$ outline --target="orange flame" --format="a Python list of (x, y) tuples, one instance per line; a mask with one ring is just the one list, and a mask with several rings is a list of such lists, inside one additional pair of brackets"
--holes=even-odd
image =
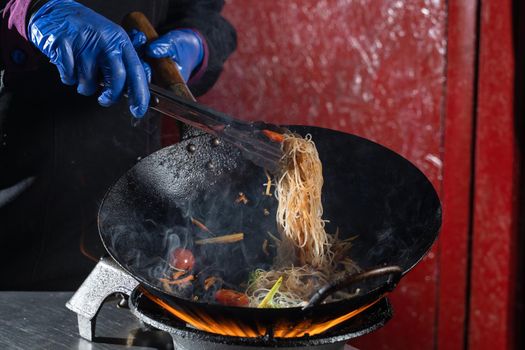
[[(149, 299), (181, 320), (190, 325), (200, 330), (207, 332), (226, 336), (247, 337), (258, 337), (267, 334), (267, 328), (257, 323), (256, 330), (247, 325), (229, 320), (225, 320), (217, 321), (205, 313), (184, 311), (179, 310), (169, 305), (161, 299), (141, 288), (142, 293)], [(293, 324), (285, 322), (278, 323), (274, 329), (274, 336), (277, 338), (293, 338), (302, 337), (307, 335), (312, 336), (320, 334), (348, 320), (371, 307), (383, 298), (381, 297), (375, 301), (352, 311), (335, 319), (314, 324), (313, 320), (307, 320), (297, 324)]]
[(307, 335), (312, 336), (320, 334), (346, 321), (364, 311), (372, 306), (377, 303), (381, 299), (377, 299), (377, 300), (371, 303), (354, 310), (344, 315), (328, 321), (317, 323), (312, 324), (312, 320), (307, 320), (295, 326), (282, 327), (280, 324), (274, 332), (275, 337), (280, 338), (289, 338), (302, 337)]

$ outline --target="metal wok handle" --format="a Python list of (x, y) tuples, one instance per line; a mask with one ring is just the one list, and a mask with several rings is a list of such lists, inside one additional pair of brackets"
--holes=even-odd
[(400, 280), (403, 270), (398, 266), (388, 266), (386, 267), (374, 268), (333, 282), (321, 288), (312, 296), (307, 305), (303, 307), (303, 310), (312, 307), (316, 306), (323, 302), (326, 298), (339, 290), (349, 288), (354, 284), (360, 282), (373, 278), (384, 276), (390, 276), (385, 283), (380, 286), (381, 290), (381, 294), (392, 291)]

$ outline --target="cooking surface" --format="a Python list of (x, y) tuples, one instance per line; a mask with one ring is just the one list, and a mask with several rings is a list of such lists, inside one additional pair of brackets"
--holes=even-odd
[[(97, 319), (97, 343), (91, 343), (79, 337), (78, 332), (76, 314), (66, 309), (65, 304), (73, 294), (69, 292), (0, 292), (0, 349), (51, 349), (55, 350), (66, 349), (92, 350), (111, 349), (173, 349), (170, 336), (166, 333), (158, 331), (146, 331), (141, 329), (139, 323), (127, 309), (120, 309), (116, 307), (117, 301), (113, 300), (105, 304)], [(354, 349), (348, 346), (344, 350)]]

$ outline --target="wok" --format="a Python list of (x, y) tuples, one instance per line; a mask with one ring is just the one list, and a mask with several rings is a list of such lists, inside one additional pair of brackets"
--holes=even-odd
[[(101, 239), (113, 259), (137, 279), (145, 290), (157, 296), (171, 306), (185, 312), (220, 320), (254, 320), (270, 326), (283, 321), (296, 323), (306, 319), (321, 321), (338, 317), (378, 299), (395, 286), (397, 280), (421, 260), (436, 239), (441, 225), (441, 208), (439, 199), (431, 183), (413, 164), (394, 152), (378, 144), (354, 135), (317, 127), (291, 126), (291, 130), (302, 135), (311, 134), (317, 146), (323, 166), (324, 181), (323, 194), (324, 218), (330, 221), (325, 228), (331, 233), (338, 231), (341, 238), (355, 237), (349, 255), (363, 271), (386, 266), (386, 274), (370, 274), (375, 277), (351, 283), (350, 293), (358, 288), (364, 292), (339, 301), (320, 303), (328, 294), (352, 281), (337, 281), (323, 289), (323, 295), (314, 295), (315, 302), (307, 308), (264, 309), (226, 306), (213, 303), (213, 298), (204, 294), (197, 300), (193, 297), (205, 277), (220, 276), (224, 282), (220, 288), (238, 287), (247, 281), (256, 268), (270, 269), (276, 249), (270, 250), (268, 257), (262, 248), (265, 240), (272, 241), (267, 232), (277, 235), (275, 216), (278, 201), (264, 194), (266, 176), (263, 170), (244, 158), (238, 149), (208, 135), (194, 133), (178, 144), (162, 149), (143, 159), (119, 179), (108, 191), (100, 207), (98, 222)], [(159, 279), (170, 270), (167, 261), (174, 247), (183, 247), (194, 252), (197, 277), (190, 289), (166, 291)], [(201, 220), (217, 236), (242, 231), (245, 240), (230, 244), (196, 246), (195, 241), (211, 235), (191, 222), (192, 218)], [(235, 202), (241, 191), (250, 201), (246, 204)], [(267, 210), (271, 215), (262, 214)]]

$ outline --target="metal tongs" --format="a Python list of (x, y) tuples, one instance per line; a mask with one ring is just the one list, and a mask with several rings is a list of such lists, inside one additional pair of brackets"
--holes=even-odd
[(168, 90), (152, 84), (150, 85), (151, 99), (150, 108), (175, 119), (220, 138), (240, 148), (245, 158), (273, 173), (277, 172), (280, 161), (283, 155), (281, 144), (283, 137), (281, 128), (261, 122), (243, 122), (227, 115), (213, 110), (207, 107), (180, 97)]
[[(213, 110), (205, 106), (198, 104), (180, 74), (174, 62), (168, 58), (161, 59), (147, 59), (153, 71), (152, 77), (154, 84), (150, 84), (151, 99), (150, 108), (168, 116), (220, 138), (236, 146), (242, 151), (245, 158), (273, 173), (278, 171), (283, 152), (281, 146), (284, 136), (285, 129), (278, 126), (261, 122), (244, 122), (222, 113)], [(137, 12), (132, 12), (123, 19), (123, 27), (127, 30), (137, 29), (143, 32), (149, 41), (155, 40), (159, 36), (144, 14)]]

